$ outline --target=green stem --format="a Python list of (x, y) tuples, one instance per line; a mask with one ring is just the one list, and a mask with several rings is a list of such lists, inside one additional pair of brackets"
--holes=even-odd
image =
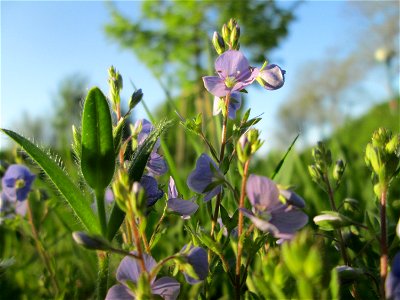
[(97, 300), (101, 300), (105, 299), (107, 293), (108, 285), (109, 262), (109, 256), (107, 252), (99, 251), (98, 252), (98, 271), (97, 292)]
[[(221, 140), (220, 154), (219, 161), (219, 168), (222, 165), (225, 153), (225, 149), (227, 138), (227, 128), (229, 109), (230, 98), (230, 94), (227, 94), (225, 100), (225, 114), (223, 117), (222, 135)], [(221, 204), (222, 199), (222, 195), (220, 192), (217, 196), (217, 199), (211, 226), (211, 236), (213, 239), (214, 235), (215, 228), (217, 221), (219, 212), (219, 208)]]
[(236, 276), (236, 280), (235, 284), (236, 288), (236, 299), (240, 299), (241, 289), (241, 276), (240, 272), (241, 266), (241, 259), (243, 247), (242, 230), (243, 232), (243, 214), (241, 209), (244, 208), (244, 204), (246, 193), (246, 185), (250, 160), (247, 160), (244, 164), (243, 175), (240, 198), (239, 202), (239, 206), (238, 229), (238, 246), (237, 253), (236, 268), (235, 272)]
[(107, 230), (107, 226), (105, 210), (104, 196), (105, 192), (103, 189), (96, 189), (95, 192), (97, 206), (99, 221), (100, 221), (101, 231), (103, 236), (106, 237)]

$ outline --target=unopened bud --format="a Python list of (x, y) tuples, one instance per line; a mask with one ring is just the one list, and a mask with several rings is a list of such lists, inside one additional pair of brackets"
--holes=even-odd
[(135, 215), (141, 217), (139, 216), (144, 216), (146, 213), (147, 205), (147, 201), (144, 188), (142, 186), (139, 182), (134, 182), (132, 185), (131, 191), (129, 199), (130, 203), (130, 205), (132, 208)]
[(309, 165), (308, 168), (309, 173), (313, 181), (317, 183), (321, 183), (323, 179), (323, 177), (321, 171), (314, 165)]
[(346, 167), (345, 162), (344, 164), (343, 160), (339, 159), (338, 161), (337, 159), (335, 166), (333, 170), (333, 178), (337, 181), (341, 180), (341, 179)]
[(72, 233), (72, 236), (75, 242), (80, 245), (86, 248), (86, 249), (95, 250), (109, 250), (110, 246), (106, 240), (99, 236), (90, 235), (84, 232), (77, 231)]
[(142, 89), (138, 89), (133, 93), (131, 97), (128, 106), (129, 104), (129, 110), (131, 110), (142, 100), (143, 96), (143, 94)]
[(229, 45), (230, 41), (230, 35), (231, 31), (230, 30), (225, 23), (222, 28), (222, 37), (225, 43)]
[(212, 42), (217, 53), (220, 55), (225, 51), (225, 44), (224, 40), (218, 32), (214, 32), (212, 40)]
[(239, 41), (240, 31), (240, 29), (238, 33), (238, 26), (234, 26), (231, 30), (230, 37), (230, 44), (232, 49), (237, 50), (236, 47)]

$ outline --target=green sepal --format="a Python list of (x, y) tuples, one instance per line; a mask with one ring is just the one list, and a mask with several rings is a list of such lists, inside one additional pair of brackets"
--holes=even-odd
[(110, 109), (106, 98), (99, 88), (95, 87), (89, 91), (85, 101), (82, 118), (82, 149), (81, 168), (85, 179), (89, 186), (96, 190), (105, 189), (110, 183), (114, 173), (115, 167), (115, 157), (113, 141), (113, 134)]

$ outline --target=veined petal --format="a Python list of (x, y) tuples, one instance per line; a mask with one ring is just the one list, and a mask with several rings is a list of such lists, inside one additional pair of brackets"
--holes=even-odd
[(147, 201), (147, 205), (150, 206), (154, 205), (163, 195), (163, 191), (162, 190), (158, 188), (158, 184), (155, 178), (152, 177), (147, 175), (143, 175), (140, 181), (140, 183), (144, 189), (146, 193)]
[(247, 195), (252, 206), (260, 211), (271, 210), (282, 203), (279, 200), (279, 191), (275, 183), (271, 180), (266, 177), (251, 174), (247, 181), (246, 187)]
[(170, 175), (168, 190), (168, 199), (178, 198), (178, 192), (175, 183), (174, 179)]
[[(121, 262), (117, 270), (116, 277), (117, 280), (122, 283), (127, 280), (137, 283), (137, 281), (141, 272), (141, 270), (138, 261), (132, 257), (126, 256)], [(151, 271), (155, 266), (157, 264), (153, 257), (149, 255), (143, 253), (143, 257), (145, 265), (147, 271)], [(133, 252), (134, 255), (137, 252)]]
[(129, 290), (126, 286), (118, 284), (113, 286), (108, 290), (105, 300), (130, 300), (135, 299), (135, 297), (132, 291)]
[(293, 234), (299, 229), (306, 225), (308, 221), (308, 217), (305, 213), (298, 209), (294, 207), (290, 207), (286, 205), (282, 204), (279, 207), (270, 212), (271, 216), (270, 223), (274, 225), (278, 229), (280, 233), (285, 234)]
[(223, 78), (230, 76), (238, 77), (240, 73), (249, 71), (249, 65), (248, 61), (242, 52), (234, 50), (229, 50), (220, 55), (217, 59), (215, 63), (215, 69), (219, 75)]
[(219, 97), (223, 97), (227, 95), (231, 90), (225, 84), (224, 80), (216, 76), (207, 76), (203, 77), (204, 86), (209, 92), (215, 96)]
[(218, 168), (214, 161), (207, 155), (203, 153), (197, 160), (195, 169), (189, 175), (187, 180), (187, 184), (190, 189), (198, 193), (203, 193), (206, 188), (214, 181), (215, 174), (211, 168), (211, 164), (217, 172), (219, 172)]
[(196, 212), (199, 206), (195, 203), (189, 200), (183, 200), (179, 198), (173, 198), (168, 200), (167, 204), (169, 209), (176, 213), (180, 215), (185, 219), (189, 217)]
[(285, 79), (284, 74), (287, 72), (283, 70), (278, 66), (274, 64), (272, 64), (267, 66), (264, 70), (260, 71), (257, 79), (259, 82), (265, 89), (270, 90), (275, 90), (280, 88), (284, 85)]
[(162, 175), (166, 173), (168, 169), (167, 165), (163, 157), (157, 153), (156, 152), (152, 152), (150, 155), (150, 157), (146, 167), (150, 173), (158, 176)]
[(178, 281), (170, 277), (160, 277), (162, 278), (156, 280), (152, 285), (152, 294), (160, 295), (163, 299), (168, 300), (173, 300), (177, 299), (178, 296), (180, 291), (180, 285)]

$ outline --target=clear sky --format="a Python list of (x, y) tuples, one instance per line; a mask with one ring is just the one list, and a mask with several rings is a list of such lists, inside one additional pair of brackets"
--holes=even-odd
[[(28, 113), (33, 117), (46, 115), (52, 113), (54, 99), (60, 83), (65, 77), (78, 73), (87, 76), (90, 82), (88, 88), (94, 85), (99, 86), (104, 92), (108, 92), (107, 79), (107, 68), (113, 64), (121, 73), (126, 84), (121, 96), (126, 99), (130, 96), (132, 89), (129, 84), (130, 79), (143, 90), (147, 104), (152, 108), (157, 107), (164, 98), (162, 90), (145, 67), (128, 51), (123, 51), (104, 37), (103, 26), (109, 19), (109, 14), (105, 3), (96, 1), (36, 2), (1, 1), (1, 123), (1, 127), (14, 129), (16, 123)], [(346, 3), (341, 1), (330, 2), (322, 1), (312, 1), (304, 4), (298, 9), (297, 20), (291, 25), (290, 34), (277, 50), (273, 52), (269, 60), (280, 65), (287, 70), (286, 83), (280, 91), (268, 92), (258, 89), (250, 90), (251, 96), (249, 104), (257, 114), (264, 111), (263, 120), (259, 126), (265, 138), (270, 141), (277, 124), (276, 113), (279, 106), (293, 91), (291, 87), (296, 81), (295, 71), (306, 61), (325, 56), (327, 50), (339, 43), (347, 44), (345, 32), (352, 25), (346, 19), (344, 12)], [(117, 5), (124, 10), (129, 10), (133, 15), (139, 10), (140, 2), (124, 2)], [(141, 105), (137, 110), (135, 116), (139, 118), (147, 117)], [(0, 147), (5, 144), (7, 137), (0, 135)], [(282, 1), (283, 6), (291, 3)]]

